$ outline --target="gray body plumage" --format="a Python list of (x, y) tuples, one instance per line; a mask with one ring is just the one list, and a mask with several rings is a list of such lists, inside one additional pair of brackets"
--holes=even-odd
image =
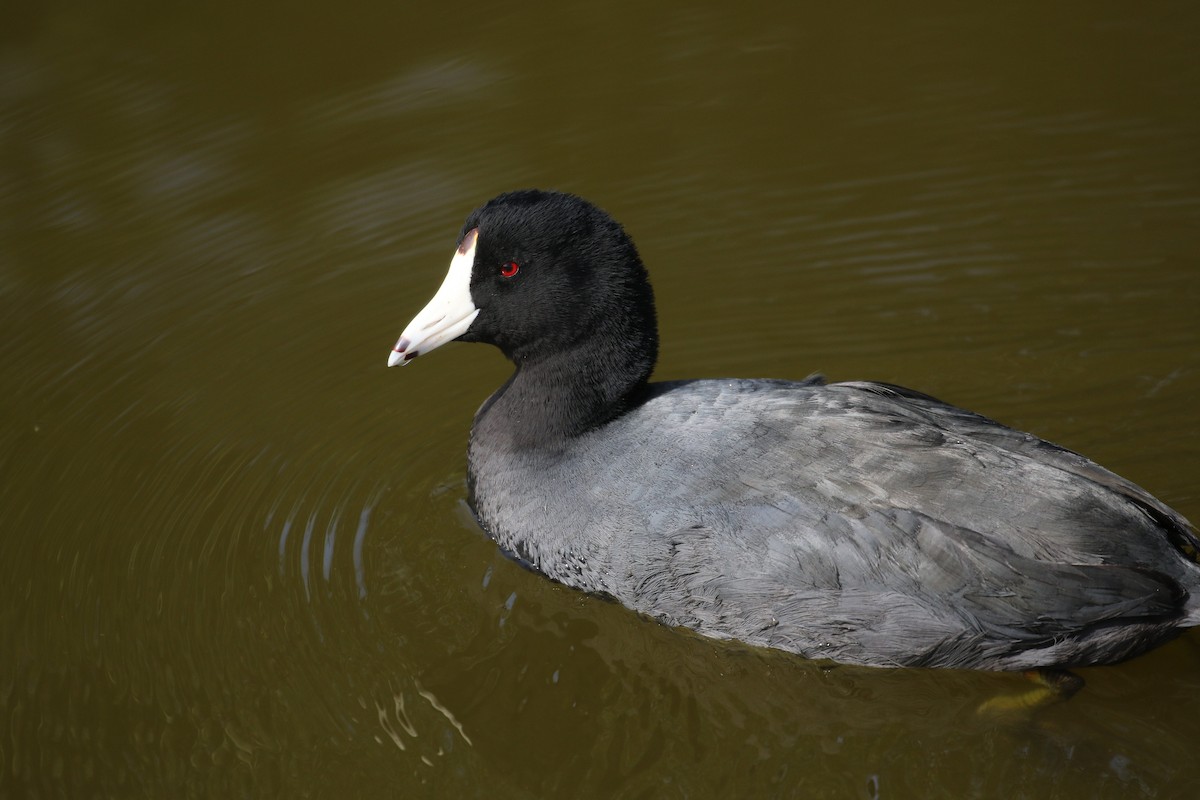
[(473, 502), (480, 523), (501, 546), (555, 580), (586, 591), (601, 593), (653, 618), (711, 636), (857, 664), (1014, 669), (1117, 661), (1137, 654), (1197, 620), (1193, 594), (1200, 585), (1200, 566), (1181, 557), (1178, 547), (1198, 544), (1186, 521), (1143, 490), (1073, 452), (916, 393), (882, 384), (711, 380), (651, 385), (642, 405), (563, 446), (536, 447), (513, 439), (524, 402), (505, 403), (507, 386), (477, 416), (469, 454)]

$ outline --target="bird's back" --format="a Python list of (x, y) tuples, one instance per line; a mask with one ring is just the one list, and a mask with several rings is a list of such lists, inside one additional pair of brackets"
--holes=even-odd
[(1153, 645), (1195, 615), (1189, 596), (1200, 584), (1194, 553), (1200, 545), (1187, 521), (1136, 486), (1081, 456), (918, 393), (882, 384), (708, 380), (650, 385), (643, 402), (601, 428), (550, 450), (472, 441), (473, 503), (484, 527), (501, 545), (549, 576), (580, 589), (604, 593), (645, 614), (710, 635), (856, 663), (1012, 668), (1121, 660)]

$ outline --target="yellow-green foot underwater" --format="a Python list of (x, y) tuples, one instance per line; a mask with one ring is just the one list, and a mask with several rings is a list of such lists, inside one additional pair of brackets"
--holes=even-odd
[(1023, 673), (1024, 677), (1034, 685), (1024, 691), (995, 697), (983, 703), (975, 710), (978, 715), (1006, 715), (1036, 710), (1067, 699), (1077, 692), (1084, 684), (1083, 679), (1066, 670), (1048, 669), (1038, 669)]

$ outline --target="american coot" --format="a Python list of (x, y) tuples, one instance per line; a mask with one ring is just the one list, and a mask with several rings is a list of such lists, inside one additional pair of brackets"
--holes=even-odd
[(658, 347), (654, 303), (644, 267), (629, 236), (607, 213), (573, 195), (529, 190), (503, 194), (469, 214), (445, 282), (400, 337), (387, 363), (400, 364), (454, 339), (492, 343), (517, 365), (513, 374), (476, 412), (467, 463), (470, 503), (484, 530), (509, 554), (565, 585), (607, 596), (668, 625), (813, 657), (863, 665), (1012, 669), (1051, 668), (1116, 662), (1143, 652), (1200, 621), (1200, 541), (1188, 521), (1142, 489), (1075, 453), (909, 389), (881, 383), (730, 379), (650, 383)]

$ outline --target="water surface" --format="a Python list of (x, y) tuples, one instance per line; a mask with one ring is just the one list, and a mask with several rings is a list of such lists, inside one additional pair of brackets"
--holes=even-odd
[(504, 560), (465, 510), (465, 440), (472, 412), (509, 371), (496, 351), (454, 344), (402, 372), (383, 369), (389, 345), (439, 284), (462, 216), (499, 190), (532, 185), (577, 191), (611, 210), (634, 236), (655, 280), (664, 339), (658, 377), (739, 376), (870, 378), (910, 385), (1087, 453), (1197, 520), (1200, 253), (1200, 14), (1190, 9), (957, 7), (804, 10), (780, 3), (752, 11), (551, 4), (418, 10), (386, 3), (263, 7), (221, 2), (184, 6), (101, 0), (11, 7), (0, 13), (0, 395), (0, 705), (0, 795), (11, 796), (1175, 797), (1188, 795), (1200, 774), (1200, 638), (1193, 633), (1124, 666), (1083, 671), (1088, 687), (1071, 701), (1012, 719), (978, 715), (980, 703), (1023, 687), (1012, 675), (837, 668), (698, 639), (555, 585)]

